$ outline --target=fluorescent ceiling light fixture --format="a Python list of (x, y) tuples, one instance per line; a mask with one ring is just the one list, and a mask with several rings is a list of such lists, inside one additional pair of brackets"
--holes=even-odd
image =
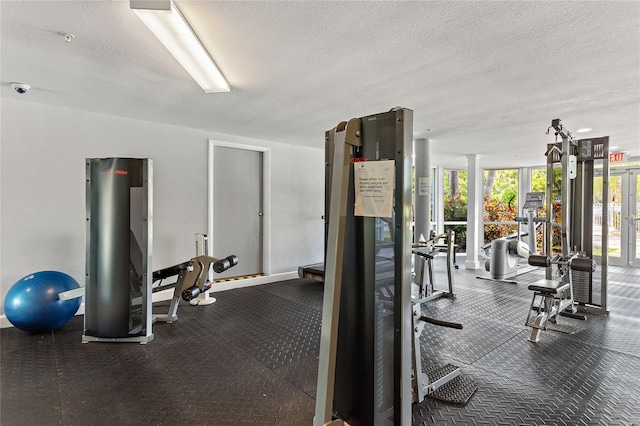
[(230, 86), (215, 63), (176, 6), (171, 0), (130, 0), (130, 7), (169, 51), (206, 93), (229, 92)]
[(590, 128), (582, 128), (577, 130), (576, 129), (576, 133), (584, 133), (592, 131), (592, 129)]

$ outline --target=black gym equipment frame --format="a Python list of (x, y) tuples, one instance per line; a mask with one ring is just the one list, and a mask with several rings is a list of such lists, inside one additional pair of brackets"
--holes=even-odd
[(94, 341), (133, 342), (147, 343), (153, 339), (152, 326), (152, 204), (152, 160), (131, 158), (86, 159), (86, 219), (87, 223), (86, 252), (85, 314), (83, 343)]
[[(411, 184), (413, 111), (396, 107), (392, 111), (349, 120), (326, 132), (327, 154), (327, 206), (326, 272), (316, 406), (314, 425), (340, 424), (346, 422), (351, 425), (410, 425), (412, 397), (411, 366), (412, 313), (411, 308)], [(392, 159), (395, 167), (392, 218), (354, 216), (354, 173), (352, 163)], [(334, 414), (341, 420), (331, 421)]]

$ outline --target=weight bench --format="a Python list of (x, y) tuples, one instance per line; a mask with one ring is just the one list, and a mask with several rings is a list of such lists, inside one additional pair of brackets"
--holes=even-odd
[(571, 295), (571, 284), (552, 280), (542, 279), (528, 286), (528, 289), (534, 291), (529, 311), (525, 325), (532, 328), (531, 334), (528, 340), (532, 342), (538, 342), (540, 339), (539, 335), (540, 331), (546, 329), (547, 322), (556, 322), (557, 315), (565, 309), (569, 307), (573, 307), (573, 299)]
[(525, 325), (532, 328), (528, 341), (536, 343), (540, 340), (540, 331), (545, 330), (548, 322), (557, 323), (557, 316), (560, 315), (582, 320), (586, 320), (585, 316), (577, 314), (577, 310), (573, 297), (573, 271), (583, 271), (594, 272), (595, 264), (591, 259), (572, 257), (567, 260), (552, 260), (545, 256), (537, 255), (530, 255), (529, 264), (533, 266), (550, 266), (552, 263), (568, 267), (568, 282), (564, 282), (561, 278), (557, 280), (542, 279), (528, 286), (528, 289), (534, 291)]

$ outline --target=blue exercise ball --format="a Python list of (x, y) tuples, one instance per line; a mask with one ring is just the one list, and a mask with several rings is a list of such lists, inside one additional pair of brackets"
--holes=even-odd
[(24, 277), (14, 284), (7, 294), (4, 303), (5, 317), (17, 328), (34, 333), (52, 330), (62, 326), (74, 316), (80, 306), (81, 298), (75, 298), (67, 300), (59, 300), (58, 294), (65, 291), (79, 288), (79, 285), (75, 279), (64, 273), (56, 271), (40, 271)]

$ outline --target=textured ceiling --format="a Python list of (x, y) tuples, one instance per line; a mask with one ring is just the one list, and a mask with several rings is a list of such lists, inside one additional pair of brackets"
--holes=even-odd
[[(532, 2), (315, 2), (175, 1), (230, 82), (231, 93), (205, 94), (133, 13), (127, 1), (4, 1), (0, 1), (1, 29), (1, 97), (23, 100), (273, 141), (322, 148), (324, 131), (341, 121), (402, 106), (414, 110), (414, 136), (432, 139), (433, 164), (464, 168), (467, 154), (480, 154), (482, 167), (538, 165), (544, 163), (545, 144), (554, 140), (544, 132), (554, 118), (561, 118), (568, 129), (593, 128), (586, 136), (611, 136), (611, 144), (633, 156), (640, 156), (640, 2), (590, 2), (572, 1)], [(13, 81), (24, 82), (34, 87), (27, 94), (19, 95), (7, 84)], [(60, 33), (74, 33), (75, 39), (68, 44)]]

